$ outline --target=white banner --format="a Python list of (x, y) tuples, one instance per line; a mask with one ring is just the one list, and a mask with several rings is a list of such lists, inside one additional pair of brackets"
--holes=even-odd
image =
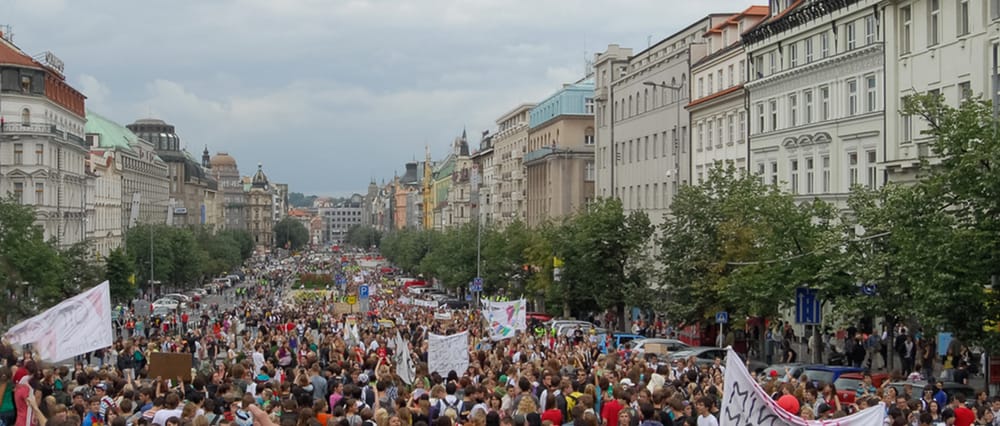
[(427, 300), (415, 299), (407, 297), (401, 297), (396, 300), (401, 304), (412, 305), (416, 306), (432, 308), (438, 308), (441, 304), (437, 302), (432, 300)]
[(393, 357), (393, 361), (396, 366), (396, 374), (408, 385), (413, 383), (415, 372), (415, 368), (408, 346), (408, 342), (402, 339), (398, 331), (397, 331), (394, 337), (394, 341), (395, 349)]
[(886, 407), (880, 404), (846, 417), (823, 421), (819, 420), (809, 421), (804, 420), (795, 413), (790, 413), (779, 406), (752, 378), (737, 353), (730, 347), (727, 354), (725, 375), (724, 392), (720, 414), (720, 426), (765, 425), (769, 426), (788, 425), (813, 426), (833, 425), (842, 426), (882, 426)]
[(26, 320), (13, 327), (3, 336), (14, 345), (32, 344), (42, 359), (49, 361), (60, 361), (70, 359), (75, 356), (112, 345), (114, 333), (112, 323), (109, 283), (105, 281), (96, 287), (66, 300), (40, 314)]
[(459, 376), (463, 375), (469, 366), (468, 343), (468, 331), (446, 336), (430, 333), (428, 339), (428, 369), (430, 373), (437, 372), (443, 377), (447, 377), (450, 371), (455, 371)]
[(496, 302), (485, 300), (481, 300), (483, 306), (482, 313), (484, 318), (487, 322), (491, 339), (496, 341), (514, 337), (517, 331), (524, 331), (527, 329), (526, 316), (526, 302), (523, 298), (518, 300), (506, 302)]

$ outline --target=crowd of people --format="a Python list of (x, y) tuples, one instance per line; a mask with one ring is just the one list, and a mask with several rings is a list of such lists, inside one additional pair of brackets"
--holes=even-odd
[[(662, 356), (609, 349), (595, 338), (519, 332), (515, 338), (497, 341), (487, 338), (481, 314), (475, 310), (453, 310), (446, 316), (433, 307), (397, 302), (402, 289), (374, 268), (350, 268), (349, 282), (361, 281), (371, 286), (370, 310), (363, 314), (336, 311), (337, 290), (324, 299), (292, 298), (295, 274), (309, 266), (288, 261), (276, 270), (259, 265), (232, 306), (217, 306), (180, 327), (167, 325), (136, 327), (134, 321), (150, 321), (127, 313), (116, 345), (91, 358), (80, 357), (73, 367), (42, 362), (29, 351), (0, 345), (0, 426), (149, 426), (279, 425), (284, 426), (633, 426), (718, 425), (725, 382), (725, 362), (702, 364), (690, 359), (672, 363)], [(868, 379), (858, 388), (855, 403), (841, 402), (832, 383), (819, 383), (789, 373), (755, 377), (765, 390), (786, 410), (805, 419), (833, 420), (881, 403), (887, 425), (978, 424), (1000, 426), (1000, 399), (979, 395), (969, 404), (963, 395), (948, 396), (942, 389), (929, 389), (921, 394), (899, 393), (891, 386), (874, 387)], [(469, 331), (469, 347), (452, 348), (470, 356), (467, 371), (434, 372), (428, 369), (428, 333), (446, 335)], [(151, 375), (150, 355), (157, 352), (190, 353), (194, 365), (190, 375), (163, 377)], [(398, 364), (412, 365), (414, 370), (402, 375)], [(401, 353), (409, 353), (412, 359), (400, 360)]]

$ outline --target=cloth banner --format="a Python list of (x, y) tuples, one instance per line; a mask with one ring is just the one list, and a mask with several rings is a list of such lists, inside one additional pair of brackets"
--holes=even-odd
[(406, 341), (401, 338), (399, 332), (396, 332), (394, 339), (395, 350), (393, 356), (393, 362), (396, 366), (396, 374), (408, 385), (413, 383), (415, 372), (415, 367)]
[(66, 300), (47, 310), (12, 327), (4, 336), (10, 342), (15, 345), (31, 344), (43, 360), (52, 361), (63, 361), (94, 350), (111, 346), (113, 342), (112, 312), (110, 298), (109, 282), (106, 281), (93, 288)]
[(514, 337), (517, 331), (524, 331), (527, 329), (526, 316), (526, 302), (524, 298), (519, 300), (504, 302), (497, 302), (485, 300), (481, 300), (483, 308), (482, 313), (488, 325), (491, 339), (497, 341)]
[(463, 375), (469, 366), (468, 343), (468, 331), (446, 336), (429, 333), (428, 340), (428, 369), (430, 373), (437, 372), (443, 377), (447, 377), (450, 371), (455, 371), (459, 376)]
[(400, 297), (397, 301), (401, 304), (411, 305), (423, 307), (433, 308), (437, 308), (441, 305), (437, 302), (432, 300), (427, 300), (415, 299), (407, 297)]
[(779, 406), (750, 375), (739, 356), (730, 346), (727, 351), (724, 388), (720, 416), (720, 426), (766, 425), (770, 426), (787, 425), (814, 426), (832, 425), (843, 426), (882, 426), (885, 413), (884, 405), (880, 404), (851, 415), (837, 419), (808, 421), (804, 420), (795, 413), (789, 413)]

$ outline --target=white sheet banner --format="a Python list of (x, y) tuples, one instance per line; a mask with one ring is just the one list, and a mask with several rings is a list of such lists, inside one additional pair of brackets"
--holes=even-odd
[(834, 425), (839, 426), (883, 426), (885, 409), (882, 404), (867, 409), (846, 417), (822, 421), (805, 421), (796, 413), (790, 413), (779, 406), (752, 378), (737, 353), (730, 347), (727, 354), (723, 397), (720, 415), (720, 426), (740, 426), (751, 425), (782, 426), (789, 425), (812, 426)]
[(455, 371), (460, 377), (464, 374), (469, 365), (468, 340), (468, 331), (446, 336), (429, 333), (428, 340), (428, 368), (429, 372), (438, 372), (442, 377), (446, 377), (450, 371)]
[(395, 350), (393, 356), (393, 361), (396, 366), (396, 374), (407, 384), (412, 384), (415, 376), (415, 368), (408, 346), (408, 342), (402, 339), (398, 331), (394, 338)]
[(514, 337), (517, 331), (525, 331), (527, 327), (526, 318), (526, 302), (523, 298), (515, 301), (501, 302), (497, 302), (485, 300), (481, 300), (483, 307), (482, 312), (483, 316), (487, 322), (491, 339), (496, 341)]
[(60, 361), (70, 359), (75, 356), (112, 345), (114, 333), (112, 323), (109, 283), (105, 281), (94, 288), (68, 299), (49, 309), (12, 327), (4, 336), (7, 340), (16, 345), (32, 344), (42, 359), (49, 361)]
[(401, 297), (396, 300), (401, 304), (412, 305), (416, 306), (434, 308), (438, 308), (441, 304), (437, 302), (432, 300), (425, 300), (417, 299), (406, 297)]

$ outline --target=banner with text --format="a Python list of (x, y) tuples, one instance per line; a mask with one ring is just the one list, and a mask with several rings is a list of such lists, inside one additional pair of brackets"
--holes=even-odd
[(109, 283), (105, 281), (97, 286), (80, 294), (70, 298), (47, 310), (12, 327), (4, 336), (11, 343), (17, 345), (31, 344), (42, 359), (49, 361), (62, 361), (94, 350), (112, 346), (114, 333), (112, 323)]
[(407, 384), (413, 384), (415, 373), (415, 367), (408, 346), (408, 342), (403, 339), (397, 330), (393, 342), (395, 346), (395, 350), (393, 356), (393, 361), (396, 366), (396, 374)]
[(720, 415), (720, 426), (738, 426), (753, 425), (782, 426), (789, 425), (812, 426), (832, 425), (843, 426), (883, 426), (885, 409), (882, 403), (846, 417), (822, 421), (807, 421), (798, 416), (798, 413), (790, 413), (779, 406), (750, 375), (739, 356), (733, 349), (729, 346), (726, 362), (724, 390)]
[(499, 302), (484, 300), (481, 301), (483, 306), (482, 313), (484, 318), (487, 322), (491, 339), (497, 341), (514, 337), (517, 331), (524, 331), (527, 329), (526, 316), (526, 302), (523, 298), (518, 300), (505, 302)]
[(428, 344), (428, 369), (430, 373), (437, 372), (443, 377), (447, 377), (450, 371), (455, 371), (460, 377), (464, 374), (469, 365), (468, 340), (468, 331), (446, 336), (429, 333)]
[(398, 303), (406, 305), (411, 305), (423, 307), (436, 308), (440, 307), (440, 303), (433, 300), (425, 300), (417, 299), (406, 297), (401, 297), (397, 299)]

